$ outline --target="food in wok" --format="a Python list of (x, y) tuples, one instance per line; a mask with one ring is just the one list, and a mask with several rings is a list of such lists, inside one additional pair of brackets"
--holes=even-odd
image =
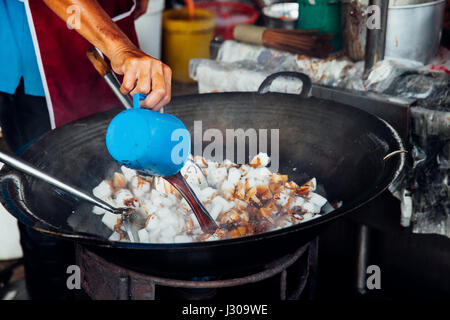
[[(228, 160), (221, 163), (208, 160), (200, 156), (190, 157), (181, 172), (199, 199), (220, 227), (214, 234), (203, 233), (196, 218), (188, 204), (169, 182), (160, 177), (143, 176), (134, 170), (121, 166), (121, 172), (116, 172), (110, 179), (102, 181), (92, 192), (95, 196), (117, 207), (131, 207), (136, 209), (136, 214), (145, 216), (145, 225), (138, 231), (139, 243), (177, 243), (218, 240), (245, 236), (275, 230), (313, 219), (333, 209), (326, 198), (316, 193), (317, 183), (314, 177), (301, 186), (290, 180), (287, 175), (271, 172), (267, 167), (271, 159), (264, 153), (258, 153), (248, 165), (238, 165)], [(111, 229), (112, 233), (109, 239), (113, 241), (124, 241), (128, 240), (121, 218), (95, 206), (92, 213), (103, 215), (102, 222)]]

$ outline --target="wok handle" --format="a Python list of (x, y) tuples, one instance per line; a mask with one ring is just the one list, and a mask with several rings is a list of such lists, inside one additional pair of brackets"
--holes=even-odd
[(74, 239), (87, 239), (94, 243), (98, 241), (104, 242), (103, 238), (97, 236), (80, 232), (74, 232), (66, 230), (62, 233), (60, 227), (53, 225), (49, 222), (42, 219), (35, 215), (32, 210), (28, 207), (24, 192), (23, 175), (9, 166), (5, 167), (0, 172), (0, 195), (1, 201), (7, 211), (17, 219), (21, 223), (38, 231), (59, 236), (63, 235), (66, 237)]
[(87, 51), (86, 55), (97, 71), (104, 79), (113, 92), (126, 109), (132, 109), (132, 101), (128, 95), (123, 95), (120, 91), (121, 86), (117, 78), (110, 68), (104, 59), (96, 48), (92, 48)]
[(4, 167), (0, 172), (0, 182), (2, 203), (7, 211), (15, 217), (16, 217), (18, 221), (29, 227), (34, 227), (38, 221), (46, 224), (42, 220), (35, 216), (31, 209), (26, 204), (24, 193), (23, 178), (17, 171), (15, 171), (10, 167)]
[(302, 90), (300, 94), (301, 97), (309, 97), (311, 93), (312, 82), (308, 75), (298, 72), (284, 71), (280, 72), (274, 73), (268, 76), (261, 84), (258, 89), (258, 93), (263, 94), (269, 92), (270, 86), (275, 79), (279, 77), (291, 77), (296, 78), (301, 80), (303, 85)]

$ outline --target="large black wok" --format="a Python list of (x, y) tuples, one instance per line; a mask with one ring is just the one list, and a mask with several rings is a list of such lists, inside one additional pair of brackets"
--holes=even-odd
[[(193, 129), (194, 121), (201, 120), (203, 129), (218, 128), (225, 135), (225, 129), (279, 129), (280, 172), (287, 174), (299, 184), (305, 182), (311, 177), (316, 177), (323, 186), (329, 201), (343, 200), (342, 207), (317, 219), (277, 231), (237, 239), (199, 243), (179, 244), (143, 244), (108, 241), (109, 232), (100, 221), (101, 217), (90, 213), (90, 206), (59, 195), (60, 191), (45, 183), (29, 177), (25, 177), (14, 170), (5, 166), (0, 172), (1, 186), (1, 201), (8, 211), (23, 223), (46, 233), (79, 241), (107, 259), (125, 266), (163, 276), (219, 274), (258, 267), (298, 248), (312, 239), (334, 219), (361, 206), (381, 193), (397, 178), (403, 166), (404, 154), (398, 154), (383, 161), (384, 156), (403, 147), (398, 134), (384, 121), (372, 115), (349, 106), (318, 99), (285, 94), (231, 93), (210, 94), (175, 97), (166, 110), (182, 119), (194, 137)], [(23, 154), (23, 158), (54, 176), (90, 192), (103, 179), (119, 169), (105, 148), (105, 133), (109, 120), (122, 109), (118, 108), (77, 121), (52, 131), (35, 143)], [(205, 141), (203, 148), (211, 142)]]

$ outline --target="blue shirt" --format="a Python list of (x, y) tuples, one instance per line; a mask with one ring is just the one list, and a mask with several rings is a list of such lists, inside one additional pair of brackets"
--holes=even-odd
[(0, 0), (0, 91), (12, 94), (16, 91), (21, 78), (24, 79), (25, 94), (37, 96), (44, 96), (45, 94), (40, 75), (30, 30), (27, 19), (24, 3), (18, 0)]

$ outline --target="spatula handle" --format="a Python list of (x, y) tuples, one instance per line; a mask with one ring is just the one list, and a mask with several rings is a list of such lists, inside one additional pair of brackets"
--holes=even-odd
[(132, 101), (128, 95), (123, 95), (120, 91), (120, 84), (118, 80), (104, 59), (97, 50), (96, 48), (92, 48), (87, 51), (86, 55), (97, 71), (105, 80), (116, 96), (120, 101), (126, 109), (132, 108)]

